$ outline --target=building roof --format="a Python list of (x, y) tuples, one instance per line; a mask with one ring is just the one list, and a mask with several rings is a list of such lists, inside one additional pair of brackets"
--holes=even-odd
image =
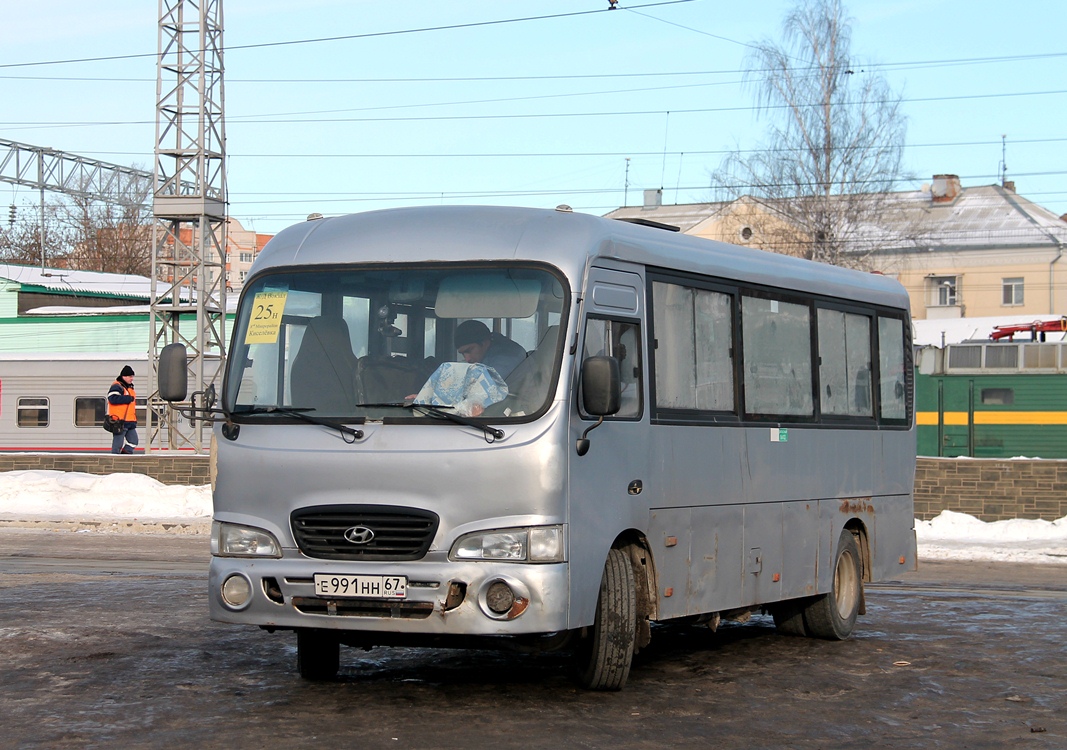
[(74, 296), (86, 295), (125, 298), (149, 301), (151, 281), (148, 277), (133, 275), (96, 272), (9, 264), (0, 264), (0, 278), (20, 284), (24, 291), (35, 291)]
[(941, 203), (932, 203), (930, 190), (896, 194), (902, 201), (903, 210), (894, 220), (897, 227), (890, 225), (887, 229), (903, 231), (906, 226), (916, 228), (917, 245), (939, 249), (988, 247), (993, 246), (1046, 246), (1050, 244), (1067, 244), (1067, 224), (1054, 213), (999, 185), (990, 185), (962, 189), (954, 201)]
[[(960, 188), (953, 200), (934, 201), (930, 186), (924, 185), (921, 190), (892, 193), (895, 210), (886, 211), (879, 223), (856, 228), (855, 239), (869, 242), (880, 250), (913, 251), (929, 249), (974, 249), (1001, 246), (1015, 247), (1067, 245), (1067, 221), (1007, 188), (997, 185)], [(607, 218), (649, 220), (679, 227), (682, 232), (690, 233), (702, 223), (729, 212), (730, 208), (741, 202), (760, 203), (760, 199), (745, 196), (735, 201), (642, 207), (622, 207), (606, 214)]]

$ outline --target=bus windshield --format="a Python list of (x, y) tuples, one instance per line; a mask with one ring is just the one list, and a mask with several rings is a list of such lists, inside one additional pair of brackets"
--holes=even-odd
[(417, 408), (419, 404), (443, 408), (463, 417), (490, 417), (496, 421), (533, 415), (544, 408), (558, 369), (561, 320), (567, 307), (567, 288), (559, 275), (542, 267), (497, 264), (491, 267), (464, 265), (365, 267), (349, 266), (275, 270), (254, 278), (244, 292), (237, 317), (224, 394), (224, 406), (234, 417), (292, 417), (295, 411), (317, 417), (344, 419), (348, 421), (426, 419), (429, 410)]

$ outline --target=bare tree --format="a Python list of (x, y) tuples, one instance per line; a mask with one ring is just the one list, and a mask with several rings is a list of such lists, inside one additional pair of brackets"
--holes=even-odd
[(851, 23), (840, 0), (800, 0), (784, 21), (782, 45), (767, 40), (756, 44), (749, 61), (746, 84), (755, 90), (760, 116), (768, 120), (767, 143), (752, 152), (737, 151), (727, 157), (711, 178), (720, 198), (735, 199), (746, 196), (746, 209), (753, 243), (777, 251), (839, 265), (866, 267), (885, 226), (894, 226), (892, 234), (900, 234), (903, 207), (891, 191), (903, 177), (902, 159), (906, 122), (900, 110), (900, 99), (881, 76), (861, 70), (850, 56)]
[[(125, 274), (149, 275), (152, 255), (152, 218), (150, 209), (151, 181), (123, 175), (116, 178), (106, 194), (95, 193), (88, 184), (81, 194), (72, 194), (45, 204), (44, 219), (44, 266)], [(18, 211), (15, 219), (0, 227), (0, 262), (42, 266), (41, 249), (41, 214), (39, 209)]]
[(43, 265), (65, 267), (72, 242), (72, 236), (68, 228), (58, 217), (66, 208), (59, 202), (46, 202), (44, 208), (44, 261), (41, 256), (42, 246), (41, 236), (42, 220), (40, 207), (27, 207), (16, 212), (15, 218), (0, 227), (0, 262), (24, 265)]
[(70, 268), (125, 274), (150, 275), (152, 248), (150, 202), (151, 182), (131, 176), (119, 176), (104, 200), (89, 196), (71, 196), (62, 217), (74, 238), (69, 261)]

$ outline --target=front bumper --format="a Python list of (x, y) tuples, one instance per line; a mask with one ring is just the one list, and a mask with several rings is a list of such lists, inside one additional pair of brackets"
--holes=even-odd
[[(209, 575), (209, 599), (211, 620), (273, 628), (311, 628), (405, 634), (484, 636), (543, 634), (564, 631), (568, 622), (568, 563), (534, 564), (487, 562), (458, 562), (426, 559), (408, 562), (351, 562), (310, 559), (289, 548), (282, 559), (212, 557)], [(407, 594), (404, 600), (316, 597), (313, 581), (314, 574), (406, 576)], [(243, 576), (251, 585), (251, 600), (238, 610), (226, 605), (221, 593), (223, 583), (232, 575)], [(504, 613), (494, 612), (487, 601), (488, 589), (501, 580), (515, 593), (516, 605)]]

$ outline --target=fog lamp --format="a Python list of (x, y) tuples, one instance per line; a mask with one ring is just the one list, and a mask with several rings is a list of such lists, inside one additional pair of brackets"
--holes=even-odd
[(240, 574), (235, 574), (228, 577), (221, 586), (221, 596), (224, 603), (232, 609), (242, 609), (250, 603), (252, 595), (252, 587), (250, 581)]
[(515, 601), (515, 596), (513, 591), (507, 584), (502, 581), (495, 581), (488, 589), (486, 593), (486, 604), (491, 611), (498, 614), (504, 614), (510, 611)]

